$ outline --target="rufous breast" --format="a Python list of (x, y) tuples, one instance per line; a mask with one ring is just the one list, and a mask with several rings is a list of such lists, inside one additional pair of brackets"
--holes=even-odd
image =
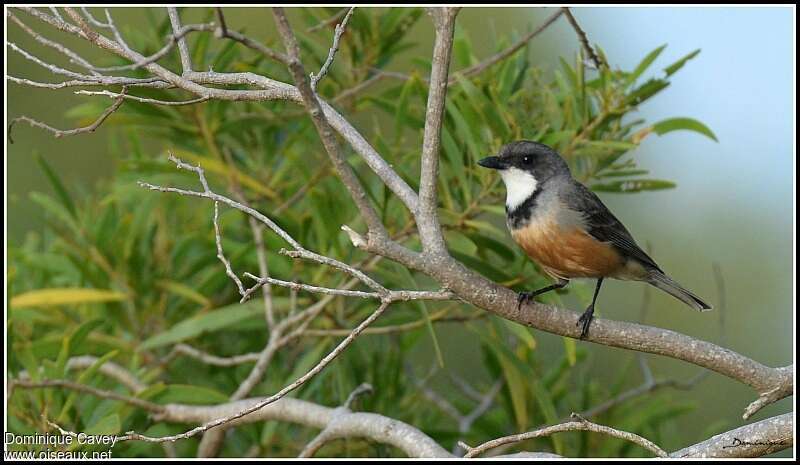
[(568, 279), (573, 278), (596, 278), (616, 275), (623, 265), (623, 258), (609, 243), (598, 241), (577, 225), (562, 227), (550, 219), (541, 219), (529, 223), (522, 227), (511, 231), (513, 238), (529, 257), (535, 261), (548, 273), (556, 278)]

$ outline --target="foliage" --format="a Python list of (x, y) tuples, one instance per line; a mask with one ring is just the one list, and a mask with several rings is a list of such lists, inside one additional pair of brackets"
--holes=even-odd
[[(32, 199), (48, 213), (49, 225), (41, 237), (31, 233), (23, 244), (9, 244), (8, 364), (10, 372), (82, 380), (100, 388), (125, 392), (125, 388), (96, 373), (96, 366), (82, 372), (66, 372), (65, 361), (73, 355), (91, 354), (124, 365), (152, 387), (139, 395), (154, 402), (223, 403), (250, 371), (252, 363), (221, 369), (182, 356), (163, 363), (173, 344), (184, 342), (222, 357), (262, 350), (266, 337), (260, 299), (241, 304), (215, 253), (211, 203), (151, 192), (136, 186), (137, 179), (165, 185), (196, 186), (194, 175), (176, 171), (164, 156), (168, 148), (185, 161), (201, 164), (219, 192), (241, 191), (250, 205), (269, 216), (311, 250), (357, 264), (365, 258), (339, 230), (343, 223), (363, 231), (363, 222), (331, 168), (308, 117), (288, 103), (212, 102), (183, 107), (160, 107), (130, 101), (108, 123), (118, 127), (110, 153), (119, 160), (117, 175), (98, 189), (99, 195), (78, 201), (43, 158), (41, 164), (57, 195), (32, 194)], [(651, 179), (636, 163), (637, 147), (646, 136), (684, 129), (715, 137), (700, 121), (678, 117), (650, 125), (635, 117), (636, 108), (664, 90), (671, 78), (697, 51), (668, 66), (661, 77), (643, 79), (663, 47), (645, 57), (633, 71), (587, 69), (580, 54), (551, 71), (533, 66), (527, 49), (471, 78), (462, 77), (449, 89), (442, 143), (441, 210), (448, 245), (456, 258), (490, 278), (519, 289), (537, 288), (547, 282), (531, 263), (510, 246), (503, 226), (502, 189), (495, 174), (473, 168), (477, 160), (511, 140), (525, 138), (548, 143), (565, 155), (577, 177), (600, 191), (627, 192), (674, 187), (669, 181)], [(454, 422), (426, 400), (416, 384), (431, 364), (443, 365), (434, 382), (458, 408), (468, 411), (475, 403), (444, 382), (446, 372), (457, 372), (485, 390), (497, 378), (505, 383), (494, 407), (462, 438), (470, 444), (554, 422), (597, 404), (629, 386), (631, 367), (621, 370), (616, 386), (603, 386), (592, 380), (586, 350), (567, 339), (559, 356), (543, 356), (539, 333), (460, 304), (419, 302), (394, 306), (378, 325), (425, 321), (411, 331), (362, 337), (330, 367), (296, 392), (296, 396), (330, 406), (340, 405), (358, 384), (370, 382), (375, 394), (361, 398), (359, 407), (414, 424), (448, 447), (461, 437)], [(422, 54), (411, 56), (416, 67), (407, 80), (386, 80), (337, 103), (411, 186), (417, 188), (429, 60)], [(423, 16), (419, 9), (361, 9), (352, 19), (337, 60), (318, 91), (329, 100), (377, 73), (414, 48), (410, 31)], [(15, 393), (8, 406), (9, 429), (21, 433), (44, 429), (42, 414), (69, 429), (112, 433), (134, 430), (149, 434), (180, 433), (185, 425), (163, 424), (122, 403), (53, 389)], [(316, 433), (307, 428), (270, 422), (235, 428), (221, 453), (239, 457), (256, 445), (265, 455), (292, 456)], [(191, 40), (197, 69), (251, 71), (289, 82), (286, 70), (241, 47), (200, 33)], [(335, 337), (307, 337), (279, 352), (253, 396), (272, 394), (308, 369), (336, 343)], [(604, 419), (660, 443), (662, 428), (690, 406), (670, 404), (662, 393), (608, 411)], [(417, 241), (409, 214), (354, 155), (349, 158), (391, 233), (411, 245)], [(598, 438), (587, 433), (569, 433), (522, 446), (569, 455), (640, 456), (643, 452), (619, 441)], [(274, 235), (264, 234), (271, 276), (335, 287), (344, 277), (331, 269), (289, 259), (277, 252), (286, 245)], [(236, 270), (257, 272), (256, 251), (249, 224), (240, 213), (223, 209), (220, 217), (225, 249)], [(371, 304), (358, 299), (336, 298), (314, 324), (315, 329), (351, 328), (372, 310)], [(369, 273), (389, 288), (425, 288), (427, 280), (382, 260)], [(317, 69), (327, 54), (330, 28), (310, 34), (297, 27), (308, 69)], [(151, 53), (159, 49), (169, 22), (153, 17), (151, 26), (129, 31), (131, 46)], [(319, 455), (397, 455), (392, 449), (354, 440), (327, 445)], [(281, 316), (316, 301), (319, 296), (273, 288), (276, 312)], [(478, 63), (466, 31), (456, 30), (454, 70)], [(147, 443), (124, 443), (115, 447), (115, 456), (162, 457), (163, 449)], [(77, 122), (92, 121), (107, 102), (93, 100), (68, 111)], [(309, 26), (334, 13), (336, 9), (302, 9), (302, 19)], [(180, 456), (195, 454), (197, 438), (176, 443)], [(136, 95), (175, 100), (175, 91), (142, 90)], [(443, 324), (441, 317), (467, 317), (467, 323)], [(510, 36), (497, 43), (498, 51), (512, 43)], [(474, 360), (464, 367), (460, 353)]]

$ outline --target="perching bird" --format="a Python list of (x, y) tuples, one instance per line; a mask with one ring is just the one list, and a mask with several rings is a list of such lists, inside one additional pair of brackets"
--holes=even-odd
[(600, 287), (605, 278), (644, 281), (668, 293), (694, 309), (702, 311), (711, 309), (710, 305), (671, 279), (637, 244), (629, 232), (592, 191), (573, 178), (566, 162), (555, 150), (543, 144), (530, 141), (516, 141), (502, 147), (498, 156), (491, 156), (478, 161), (479, 165), (499, 171), (507, 190), (506, 202), (507, 224), (516, 243), (548, 274), (556, 279), (556, 283), (538, 290), (519, 293), (519, 306), (542, 293), (565, 287), (571, 278), (596, 278), (597, 282), (592, 301), (575, 325), (582, 325), (581, 338), (587, 336)]

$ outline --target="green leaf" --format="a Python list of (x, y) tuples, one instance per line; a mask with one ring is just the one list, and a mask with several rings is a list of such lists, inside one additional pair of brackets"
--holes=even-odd
[(503, 259), (509, 262), (513, 261), (516, 257), (515, 253), (505, 244), (492, 238), (476, 233), (465, 233), (479, 249), (480, 253), (484, 250), (491, 250)]
[(142, 394), (141, 398), (147, 398), (152, 401), (161, 404), (176, 403), (200, 405), (213, 405), (228, 402), (229, 398), (228, 396), (214, 389), (202, 386), (179, 384), (169, 384), (164, 386), (156, 391)]
[(625, 105), (638, 105), (650, 98), (665, 88), (669, 86), (669, 82), (662, 79), (652, 79), (647, 81), (625, 97)]
[(577, 361), (577, 352), (576, 341), (572, 338), (566, 337), (562, 337), (564, 345), (566, 358), (570, 366), (574, 366)]
[(530, 330), (527, 327), (515, 322), (505, 319), (501, 320), (510, 331), (531, 350), (535, 349), (537, 345), (536, 341)]
[(140, 349), (147, 350), (172, 344), (196, 337), (202, 334), (217, 331), (263, 312), (262, 308), (257, 301), (251, 301), (243, 304), (235, 304), (224, 307), (186, 319), (173, 326), (168, 330), (150, 337), (141, 344)]
[(63, 206), (48, 196), (39, 192), (32, 192), (28, 195), (32, 201), (48, 212), (56, 217), (60, 221), (66, 225), (71, 231), (77, 235), (80, 234), (80, 228), (74, 218), (65, 210)]
[(44, 158), (37, 154), (36, 159), (38, 163), (52, 185), (56, 193), (62, 204), (67, 210), (73, 219), (77, 219), (77, 214), (73, 200), (64, 186), (60, 179), (45, 160)]
[(595, 184), (591, 186), (592, 190), (606, 192), (634, 192), (658, 190), (675, 188), (676, 184), (670, 181), (660, 180), (622, 180), (604, 184)]
[[(81, 373), (76, 381), (81, 384), (85, 384), (96, 374), (100, 367), (119, 353), (119, 350), (112, 350), (96, 360), (93, 364)], [(68, 396), (60, 413), (57, 418), (61, 422), (68, 420), (67, 414), (77, 398), (78, 392), (73, 390)]]
[(666, 72), (666, 77), (669, 77), (685, 65), (686, 62), (690, 60), (696, 56), (700, 53), (701, 49), (696, 49), (674, 63), (664, 68), (665, 74)]
[(631, 170), (622, 170), (608, 171), (595, 175), (599, 178), (618, 177), (624, 177), (637, 176), (644, 175), (649, 173), (649, 171), (644, 169), (633, 169)]
[(203, 295), (186, 285), (169, 279), (164, 279), (156, 282), (156, 286), (174, 294), (185, 298), (188, 300), (195, 302), (205, 307), (211, 305), (211, 301)]
[(632, 73), (627, 76), (627, 83), (631, 84), (637, 80), (650, 66), (655, 60), (660, 55), (667, 45), (664, 44), (649, 53), (637, 66)]
[(696, 119), (685, 117), (678, 117), (664, 120), (657, 123), (652, 126), (653, 131), (660, 136), (673, 131), (680, 130), (687, 130), (699, 133), (717, 142), (718, 140), (714, 133), (704, 124)]
[(119, 416), (116, 412), (100, 419), (95, 423), (86, 428), (83, 433), (90, 436), (95, 435), (113, 435), (119, 433), (121, 429), (121, 424)]
[(51, 288), (49, 289), (40, 289), (19, 294), (13, 297), (10, 302), (11, 308), (22, 307), (35, 307), (92, 303), (121, 301), (129, 298), (126, 294), (114, 291), (101, 289), (81, 288)]

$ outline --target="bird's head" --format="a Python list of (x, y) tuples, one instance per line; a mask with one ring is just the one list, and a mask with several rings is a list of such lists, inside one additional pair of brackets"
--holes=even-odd
[(569, 167), (562, 157), (554, 150), (548, 146), (537, 142), (522, 140), (503, 145), (497, 156), (486, 157), (478, 161), (479, 165), (488, 168), (498, 170), (504, 182), (507, 192), (507, 207), (511, 210), (523, 202), (540, 188), (546, 182), (551, 179), (562, 176), (571, 177)]

